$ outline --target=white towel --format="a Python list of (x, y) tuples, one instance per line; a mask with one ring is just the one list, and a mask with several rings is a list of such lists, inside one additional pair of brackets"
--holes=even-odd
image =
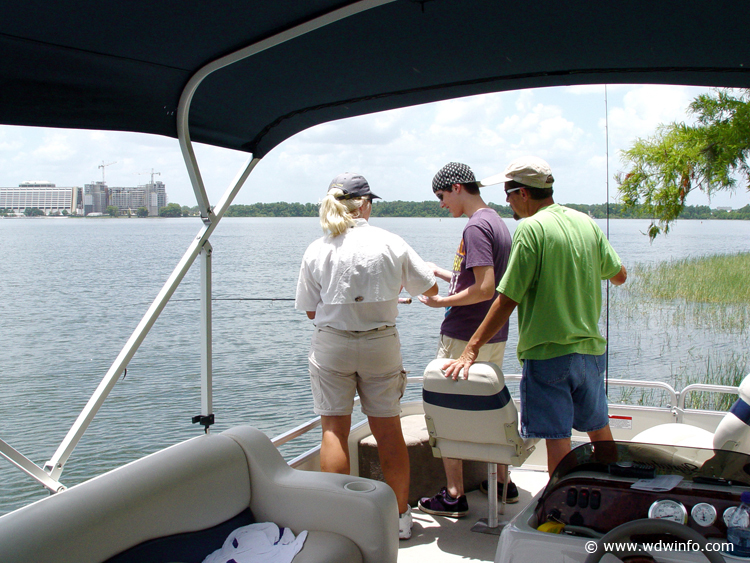
[(289, 528), (280, 528), (274, 523), (257, 523), (235, 529), (228, 537), (221, 548), (215, 551), (204, 559), (203, 563), (291, 563), (293, 558), (302, 548), (308, 532), (303, 530), (296, 538)]

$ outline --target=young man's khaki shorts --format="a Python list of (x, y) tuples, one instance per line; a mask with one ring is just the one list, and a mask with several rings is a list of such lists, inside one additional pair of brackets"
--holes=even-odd
[(309, 355), (309, 366), (315, 413), (331, 417), (352, 414), (355, 391), (360, 395), (362, 412), (367, 416), (380, 417), (391, 417), (400, 415), (400, 400), (406, 387), (406, 374), (403, 369), (398, 332), (395, 327), (386, 327), (364, 332), (343, 331), (327, 327), (315, 327)]
[[(437, 358), (455, 359), (459, 358), (468, 342), (441, 335), (437, 354)], [(490, 362), (494, 363), (502, 370), (506, 342), (504, 342), (490, 343), (486, 344), (479, 349), (479, 353), (476, 361)]]

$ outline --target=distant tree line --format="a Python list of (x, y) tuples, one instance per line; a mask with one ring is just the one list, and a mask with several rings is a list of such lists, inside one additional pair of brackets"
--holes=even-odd
[[(750, 220), (750, 204), (738, 209), (729, 211), (722, 209), (712, 209), (708, 206), (702, 206), (685, 206), (680, 214), (680, 219), (697, 219), (701, 220), (716, 219)], [(609, 218), (640, 218), (651, 219), (653, 215), (650, 209), (643, 205), (629, 206), (618, 204), (609, 204)], [(588, 214), (598, 219), (607, 218), (607, 204), (584, 205), (580, 204), (565, 204), (566, 206)]]
[[(259, 203), (247, 205), (231, 205), (226, 212), (226, 217), (318, 217), (318, 205), (310, 203), (303, 204), (297, 203), (276, 202), (276, 203)], [(374, 201), (372, 216), (377, 217), (450, 217), (449, 211), (441, 208), (438, 201), (388, 201), (382, 202)], [(750, 204), (733, 211), (712, 209), (707, 206), (686, 206), (679, 217), (686, 219), (739, 219), (750, 220)], [(644, 206), (626, 206), (622, 204), (614, 203), (609, 205), (609, 218), (650, 218)], [(607, 218), (607, 204), (563, 204), (598, 219)], [(509, 218), (514, 215), (509, 205), (487, 204), (497, 211), (501, 217)]]
[(248, 205), (235, 204), (230, 206), (224, 216), (231, 217), (318, 217), (318, 205), (310, 203), (303, 204), (299, 203), (276, 202), (278, 203), (259, 203)]

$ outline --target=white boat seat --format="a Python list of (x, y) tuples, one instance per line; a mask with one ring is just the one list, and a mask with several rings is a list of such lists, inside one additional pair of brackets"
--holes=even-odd
[(673, 423), (658, 425), (637, 434), (631, 441), (643, 443), (698, 447), (709, 449), (735, 451), (750, 455), (750, 373), (743, 380), (739, 387), (739, 398), (724, 417), (713, 433), (701, 428), (687, 424)]
[(743, 380), (739, 387), (739, 398), (720, 422), (714, 434), (713, 443), (714, 449), (734, 451), (750, 454), (750, 373)]
[(655, 426), (641, 432), (631, 439), (632, 441), (641, 443), (696, 447), (711, 449), (713, 445), (714, 434), (702, 428), (682, 423), (669, 423)]
[[(423, 403), (430, 442), (435, 456), (488, 462), (488, 481), (494, 473), (495, 464), (521, 466), (535, 448), (536, 439), (523, 439), (519, 433), (518, 412), (506, 386), (502, 372), (493, 362), (477, 362), (470, 367), (468, 380), (446, 378), (442, 370), (446, 359), (437, 359), (430, 362), (424, 372), (423, 389)], [(497, 516), (497, 498), (490, 494), (490, 527)]]
[[(151, 563), (179, 562), (197, 563), (222, 544), (233, 528), (254, 522), (274, 522), (297, 533), (309, 531), (303, 549), (294, 557), (293, 563), (396, 563), (398, 548), (398, 511), (394, 492), (384, 483), (343, 475), (295, 470), (288, 465), (264, 433), (244, 425), (218, 434), (205, 434), (153, 454), (0, 517), (0, 561), (18, 563), (100, 563), (104, 561)], [(186, 541), (192, 549), (184, 549)]]

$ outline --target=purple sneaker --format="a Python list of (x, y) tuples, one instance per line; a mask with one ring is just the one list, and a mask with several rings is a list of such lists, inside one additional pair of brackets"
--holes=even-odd
[(419, 500), (418, 506), (421, 511), (430, 514), (441, 516), (456, 518), (460, 518), (466, 516), (468, 512), (468, 503), (465, 495), (454, 498), (449, 494), (446, 487), (442, 487), (440, 492), (431, 498), (425, 497)]

